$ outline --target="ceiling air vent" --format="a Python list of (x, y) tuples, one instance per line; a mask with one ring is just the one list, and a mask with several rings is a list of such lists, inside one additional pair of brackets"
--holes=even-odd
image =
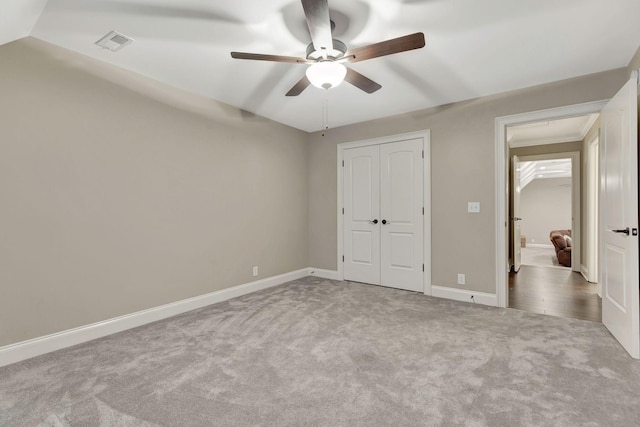
[(96, 42), (95, 44), (111, 51), (117, 51), (121, 49), (135, 40), (126, 36), (115, 31), (111, 31), (106, 35)]

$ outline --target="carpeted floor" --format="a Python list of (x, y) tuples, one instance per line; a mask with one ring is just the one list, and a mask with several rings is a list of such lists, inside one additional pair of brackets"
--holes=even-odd
[(0, 369), (0, 425), (5, 426), (399, 426), (640, 426), (640, 362), (631, 359), (601, 324), (457, 302), (386, 288), (309, 277)]

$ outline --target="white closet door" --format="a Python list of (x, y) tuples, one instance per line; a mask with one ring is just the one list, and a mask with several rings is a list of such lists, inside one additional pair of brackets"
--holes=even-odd
[(380, 145), (380, 193), (381, 219), (380, 223), (381, 237), (381, 285), (416, 291), (423, 291), (423, 193), (423, 167), (422, 154), (423, 146), (421, 138)]
[(379, 185), (379, 149), (377, 145), (344, 150), (343, 192), (344, 196), (344, 279), (354, 281), (375, 284), (380, 284), (380, 229), (379, 214), (380, 210)]

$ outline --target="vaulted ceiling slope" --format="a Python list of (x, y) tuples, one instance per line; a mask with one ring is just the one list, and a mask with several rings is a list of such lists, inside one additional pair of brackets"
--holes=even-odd
[[(369, 95), (346, 83), (328, 91), (310, 87), (297, 97), (284, 97), (285, 93), (304, 75), (306, 65), (235, 60), (230, 57), (230, 50), (302, 57), (310, 40), (300, 0), (3, 0), (0, 6), (0, 45), (29, 35), (172, 85), (178, 88), (211, 98), (306, 131), (318, 131), (326, 123), (334, 127), (627, 66), (640, 43), (640, 1), (632, 0), (328, 0), (335, 27), (334, 36), (352, 48), (416, 32), (424, 32), (427, 44), (425, 48), (349, 65), (354, 69), (381, 84), (383, 89)], [(136, 40), (117, 53), (102, 49), (93, 43), (113, 29)]]

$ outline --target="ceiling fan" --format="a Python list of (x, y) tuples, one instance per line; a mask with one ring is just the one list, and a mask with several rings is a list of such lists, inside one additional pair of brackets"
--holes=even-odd
[(372, 93), (380, 89), (381, 85), (350, 68), (344, 66), (345, 62), (353, 63), (388, 55), (421, 48), (425, 46), (424, 34), (420, 32), (349, 50), (343, 42), (332, 37), (332, 32), (334, 25), (330, 18), (328, 0), (301, 0), (312, 41), (306, 48), (306, 58), (286, 56), (238, 52), (231, 52), (232, 58), (303, 64), (309, 65), (304, 76), (287, 92), (285, 96), (297, 96), (310, 85), (321, 88), (328, 89), (336, 86), (344, 80), (367, 93)]

